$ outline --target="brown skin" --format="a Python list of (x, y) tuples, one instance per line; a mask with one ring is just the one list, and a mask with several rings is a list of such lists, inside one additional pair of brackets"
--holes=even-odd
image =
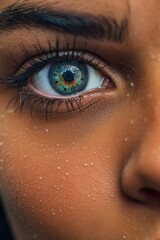
[[(160, 25), (159, 18), (160, 2), (151, 0), (146, 1), (142, 0), (126, 1), (117, 1), (95, 0), (89, 1), (81, 0), (81, 5), (78, 1), (66, 0), (65, 4), (60, 1), (56, 1), (58, 9), (73, 10), (78, 13), (83, 12), (98, 14), (111, 14), (120, 19), (127, 15), (129, 19), (129, 35), (123, 44), (104, 43), (100, 41), (91, 41), (89, 47), (93, 51), (98, 48), (96, 54), (107, 61), (111, 61), (113, 68), (113, 79), (117, 87), (112, 95), (108, 90), (100, 96), (100, 101), (87, 106), (83, 110), (61, 116), (56, 118), (51, 116), (48, 123), (39, 114), (31, 118), (29, 112), (29, 107), (25, 109), (21, 116), (13, 111), (5, 111), (5, 107), (17, 90), (1, 88), (0, 101), (1, 122), (0, 127), (0, 139), (3, 143), (0, 151), (1, 165), (0, 179), (1, 189), (1, 194), (17, 240), (41, 239), (46, 240), (54, 239), (71, 240), (118, 240), (122, 239), (135, 240), (155, 240), (160, 239), (160, 110)], [(9, 54), (20, 60), (24, 58), (19, 46), (22, 42), (28, 50), (33, 51), (33, 45), (37, 40), (45, 47), (47, 37), (54, 41), (56, 33), (48, 30), (34, 29), (29, 30), (23, 29), (3, 34), (0, 40), (1, 50), (0, 73), (6, 75), (12, 75), (16, 68), (15, 64)], [(0, 9), (15, 1), (5, 1), (0, 2)], [(117, 67), (120, 62), (124, 64), (125, 72)], [(51, 8), (54, 4), (54, 0), (48, 0)], [(115, 72), (119, 74), (118, 81), (114, 77)], [(36, 0), (29, 1), (38, 4)]]

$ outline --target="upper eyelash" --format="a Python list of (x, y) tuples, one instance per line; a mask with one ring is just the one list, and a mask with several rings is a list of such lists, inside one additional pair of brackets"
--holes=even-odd
[[(23, 73), (16, 76), (10, 76), (12, 77), (4, 76), (0, 75), (0, 79), (2, 83), (6, 85), (8, 87), (21, 87), (25, 86), (26, 83), (30, 76), (35, 73), (38, 72), (49, 63), (63, 60), (68, 61), (79, 61), (85, 62), (91, 65), (92, 65), (96, 57), (99, 57), (95, 55), (97, 54), (93, 54), (84, 49), (82, 50), (78, 50), (74, 49), (76, 44), (74, 40), (73, 44), (72, 49), (69, 49), (69, 47), (67, 44), (67, 50), (60, 50), (59, 47), (59, 41), (57, 41), (56, 46), (52, 48), (50, 43), (48, 40), (49, 49), (48, 53), (45, 54), (43, 49), (42, 49), (40, 44), (38, 44), (38, 49), (37, 47), (38, 55), (34, 57), (31, 56), (31, 55), (23, 45), (23, 50), (25, 54), (28, 58), (19, 68), (19, 70), (23, 70), (24, 72)], [(95, 63), (97, 64), (94, 63), (94, 68), (99, 71), (103, 69), (106, 65), (110, 65), (108, 63), (103, 64), (103, 66), (99, 67), (99, 62)], [(87, 60), (84, 61), (84, 57), (86, 53), (93, 55), (94, 56), (87, 61)], [(30, 64), (30, 67), (26, 67), (26, 64)], [(103, 59), (100, 60), (103, 61)]]

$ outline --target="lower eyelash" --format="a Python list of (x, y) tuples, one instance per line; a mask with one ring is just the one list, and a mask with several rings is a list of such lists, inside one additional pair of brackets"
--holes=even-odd
[[(22, 114), (23, 110), (29, 106), (31, 118), (32, 117), (34, 112), (39, 114), (43, 117), (48, 121), (48, 117), (50, 113), (51, 114), (53, 118), (54, 117), (62, 116), (63, 114), (77, 112), (75, 111), (80, 111), (91, 105), (96, 103), (100, 101), (101, 99), (101, 93), (99, 94), (96, 92), (90, 92), (89, 94), (83, 95), (78, 95), (75, 97), (62, 98), (64, 99), (58, 98), (49, 98), (41, 96), (32, 91), (26, 87), (23, 87), (10, 101), (7, 105), (6, 107), (7, 109), (10, 105), (14, 106), (15, 112), (20, 112), (18, 113)], [(61, 111), (59, 112), (60, 107), (61, 107)]]
[[(33, 117), (33, 113), (34, 111), (38, 112), (48, 120), (48, 114), (54, 112), (55, 114), (57, 113), (59, 114), (58, 110), (59, 110), (61, 104), (65, 104), (63, 113), (76, 111), (77, 110), (81, 110), (82, 106), (82, 102), (83, 96), (81, 95), (79, 95), (75, 97), (63, 99), (58, 98), (50, 99), (46, 97), (41, 96), (32, 91), (27, 89), (27, 87), (23, 87), (23, 89), (18, 92), (16, 96), (11, 99), (6, 108), (7, 108), (12, 104), (15, 109), (16, 112), (22, 113), (25, 107), (29, 104), (30, 106), (30, 113), (31, 117)], [(66, 106), (66, 111), (65, 109)]]

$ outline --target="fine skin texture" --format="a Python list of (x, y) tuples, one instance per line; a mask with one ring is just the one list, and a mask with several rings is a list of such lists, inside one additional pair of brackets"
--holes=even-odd
[[(96, 16), (103, 15), (113, 17), (119, 20), (128, 17), (128, 33), (122, 43), (103, 40), (84, 39), (83, 37), (76, 37), (77, 49), (83, 49), (86, 42), (88, 50), (111, 65), (110, 77), (117, 87), (113, 89), (106, 89), (101, 95), (98, 89), (94, 92), (99, 94), (98, 101), (93, 101), (81, 110), (57, 116), (51, 113), (47, 122), (41, 114), (35, 113), (31, 118), (28, 105), (21, 114), (15, 111), (12, 104), (6, 109), (6, 105), (17, 92), (17, 88), (7, 88), (0, 85), (0, 191), (16, 240), (55, 240), (118, 240), (122, 239), (133, 240), (160, 240), (160, 101), (160, 23), (159, 19), (160, 1), (156, 0), (131, 0), (127, 1), (107, 0), (87, 0), (76, 1), (70, 0), (62, 1), (47, 0), (47, 5), (51, 9), (56, 9), (77, 14), (87, 13)], [(30, 26), (28, 27), (0, 33), (0, 75), (13, 76), (19, 70), (22, 63), (28, 59), (22, 50), (22, 44), (32, 56), (36, 56), (35, 47), (38, 41), (44, 50), (48, 40), (55, 44), (58, 35), (63, 46), (66, 38), (69, 43), (73, 38), (69, 35), (50, 29)], [(0, 10), (17, 1), (0, 0)], [(25, 1), (25, 4), (31, 3), (38, 7), (40, 3), (36, 0)], [(19, 66), (15, 65), (15, 58)]]

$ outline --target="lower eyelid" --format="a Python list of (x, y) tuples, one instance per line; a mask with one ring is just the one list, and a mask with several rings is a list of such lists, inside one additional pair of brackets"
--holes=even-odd
[(106, 92), (106, 89), (102, 89), (97, 94), (97, 90), (94, 90), (89, 92), (82, 95), (79, 95), (76, 97), (61, 99), (49, 99), (45, 97), (41, 97), (33, 91), (29, 89), (28, 91), (26, 87), (22, 91), (18, 93), (16, 99), (15, 97), (13, 101), (10, 102), (15, 106), (16, 103), (18, 105), (16, 109), (16, 111), (20, 112), (24, 110), (24, 108), (30, 109), (30, 112), (32, 117), (36, 114), (40, 114), (48, 119), (48, 116), (52, 115), (52, 117), (62, 116), (63, 114), (67, 115), (67, 113), (71, 113), (80, 111), (102, 100), (102, 99), (106, 99), (108, 103), (114, 103), (117, 98), (115, 91), (112, 91)]

